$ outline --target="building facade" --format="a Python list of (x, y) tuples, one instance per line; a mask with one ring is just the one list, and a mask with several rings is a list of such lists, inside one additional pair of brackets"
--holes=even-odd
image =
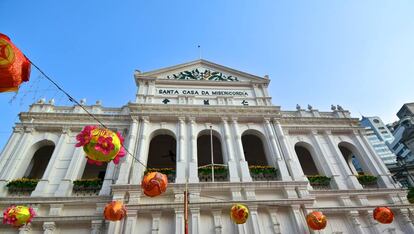
[(394, 138), (392, 134), (380, 118), (375, 116), (376, 117), (362, 117), (361, 124), (363, 126), (366, 128), (366, 133), (367, 137), (377, 154), (383, 161), (387, 165), (391, 165), (396, 164), (396, 156), (390, 149), (388, 145), (393, 142)]
[[(128, 155), (117, 165), (111, 163), (100, 167), (87, 165), (83, 150), (75, 147), (77, 133), (86, 125), (95, 125), (95, 121), (80, 106), (56, 106), (43, 100), (31, 105), (29, 111), (20, 114), (20, 122), (14, 126), (14, 131), (2, 152), (0, 160), (0, 199), (1, 209), (13, 204), (30, 204), (38, 214), (31, 224), (17, 230), (4, 225), (0, 226), (0, 233), (184, 233), (184, 190), (189, 190), (189, 233), (315, 233), (307, 228), (305, 215), (314, 210), (322, 211), (328, 218), (328, 226), (319, 233), (414, 233), (412, 206), (408, 204), (405, 191), (394, 182), (390, 173), (369, 142), (358, 120), (340, 107), (328, 112), (324, 112), (311, 108), (286, 111), (272, 104), (268, 91), (269, 78), (256, 76), (203, 60), (188, 63), (144, 73), (136, 71), (134, 75), (138, 89), (135, 101), (118, 108), (107, 108), (98, 103), (84, 106), (109, 128), (120, 131), (125, 137), (125, 147), (134, 157)], [(170, 182), (164, 195), (153, 198), (145, 197), (140, 188), (141, 178), (149, 168), (168, 172)], [(102, 212), (105, 204), (112, 200), (123, 200), (127, 208), (127, 217), (120, 222), (103, 221)], [(229, 210), (233, 203), (244, 203), (251, 211), (247, 223), (238, 226), (229, 219)], [(11, 181), (22, 177), (40, 179), (32, 192), (11, 191), (6, 185)], [(394, 222), (388, 225), (378, 224), (371, 215), (376, 206), (389, 206), (395, 214)], [(102, 186), (96, 191), (85, 191), (76, 187), (74, 181), (93, 177), (102, 178)], [(375, 176), (378, 182), (368, 186), (358, 181), (358, 173), (352, 163), (352, 155), (358, 161), (364, 173)], [(213, 162), (222, 168), (213, 177), (204, 169)], [(319, 184), (309, 178), (320, 175), (329, 178), (328, 184)]]

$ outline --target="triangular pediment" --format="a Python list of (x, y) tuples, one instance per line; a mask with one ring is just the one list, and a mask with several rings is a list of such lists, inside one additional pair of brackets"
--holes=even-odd
[(204, 81), (202, 80), (217, 81), (229, 82), (252, 81), (266, 81), (267, 79), (240, 71), (227, 67), (201, 59), (190, 62), (156, 70), (142, 73), (138, 75), (140, 76), (151, 77), (159, 79), (186, 80), (197, 80)]

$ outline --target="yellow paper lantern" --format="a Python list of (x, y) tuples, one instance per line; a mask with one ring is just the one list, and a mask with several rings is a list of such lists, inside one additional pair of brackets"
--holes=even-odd
[(233, 205), (230, 212), (230, 216), (234, 223), (239, 224), (244, 224), (247, 220), (249, 216), (249, 211), (247, 207), (245, 205), (241, 204), (236, 204), (234, 205)]
[(21, 206), (13, 206), (15, 205), (8, 207), (3, 213), (3, 223), (12, 225), (12, 226), (16, 227), (20, 227), (31, 222), (33, 217), (35, 216), (35, 212), (34, 211), (31, 207)]
[(84, 129), (75, 137), (78, 141), (75, 147), (79, 147), (83, 146), (84, 151), (88, 160), (88, 163), (100, 165), (104, 163), (109, 162), (113, 160), (115, 164), (119, 164), (119, 158), (125, 156), (125, 151), (123, 147), (123, 138), (119, 133), (115, 133), (108, 129), (95, 127), (96, 126), (85, 126)]

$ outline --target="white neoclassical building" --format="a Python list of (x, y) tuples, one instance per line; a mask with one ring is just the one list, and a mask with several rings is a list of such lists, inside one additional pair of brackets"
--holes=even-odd
[[(389, 172), (368, 141), (359, 122), (339, 106), (328, 112), (323, 112), (310, 108), (285, 111), (272, 103), (268, 92), (269, 78), (256, 76), (203, 60), (197, 61), (143, 73), (136, 71), (134, 77), (138, 88), (135, 101), (118, 108), (107, 108), (98, 103), (84, 106), (109, 128), (122, 132), (126, 139), (125, 146), (142, 164), (127, 154), (118, 166), (111, 163), (100, 167), (87, 164), (82, 148), (75, 148), (77, 134), (86, 125), (97, 125), (95, 121), (79, 106), (55, 106), (52, 102), (40, 101), (31, 105), (29, 111), (20, 114), (20, 122), (15, 124), (13, 133), (2, 151), (0, 159), (0, 209), (13, 204), (27, 204), (32, 206), (38, 214), (31, 225), (18, 229), (0, 224), (0, 233), (160, 233), (184, 233), (184, 191), (187, 185), (189, 193), (188, 217), (190, 233), (284, 233), (289, 234), (314, 233), (306, 226), (305, 215), (311, 211), (320, 210), (327, 216), (328, 226), (319, 233), (414, 233), (414, 208), (408, 204), (405, 191), (394, 182)], [(165, 194), (154, 198), (145, 197), (139, 186), (146, 169), (155, 168), (168, 174), (170, 183)], [(104, 222), (102, 213), (104, 205), (114, 199), (123, 200), (128, 210), (125, 220), (115, 222)], [(247, 223), (238, 226), (229, 219), (229, 208), (236, 202), (246, 204), (251, 212)], [(396, 215), (393, 224), (380, 224), (371, 217), (374, 207), (388, 205)], [(8, 182), (24, 177), (39, 180), (33, 191), (7, 188)], [(73, 182), (90, 178), (102, 179), (102, 185), (89, 190), (78, 186)], [(360, 173), (374, 176), (378, 180), (369, 184), (360, 182)], [(213, 162), (218, 165), (213, 180), (208, 165)], [(319, 175), (326, 183), (314, 180)]]

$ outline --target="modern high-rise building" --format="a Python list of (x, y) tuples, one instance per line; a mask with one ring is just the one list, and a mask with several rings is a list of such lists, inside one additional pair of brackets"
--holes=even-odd
[(388, 145), (395, 139), (392, 134), (387, 127), (382, 121), (379, 117), (375, 116), (376, 117), (362, 117), (361, 125), (365, 127), (366, 131), (367, 138), (370, 142), (377, 154), (383, 161), (387, 165), (392, 165), (396, 163), (396, 156), (390, 149)]
[[(20, 113), (20, 119), (1, 154), (0, 161), (0, 209), (15, 204), (31, 205), (37, 213), (31, 224), (17, 229), (4, 225), (0, 225), (0, 233), (94, 233), (150, 233), (154, 234), (183, 233), (186, 227), (184, 220), (188, 217), (189, 234), (222, 233), (264, 234), (273, 233), (300, 234), (314, 232), (309, 229), (305, 217), (311, 211), (321, 211), (327, 216), (328, 224), (321, 233), (414, 233), (412, 218), (414, 213), (406, 198), (406, 191), (400, 188), (368, 139), (358, 120), (340, 106), (332, 107), (331, 111), (320, 111), (309, 106), (306, 110), (298, 105), (296, 110), (282, 110), (280, 106), (272, 104), (268, 91), (270, 80), (268, 76), (260, 77), (204, 60), (196, 61), (142, 73), (136, 70), (134, 77), (137, 85), (136, 100), (116, 108), (104, 107), (101, 103), (79, 106), (57, 106), (42, 99), (30, 106), (29, 111)], [(89, 111), (108, 128), (122, 133), (125, 137), (125, 146), (132, 155), (126, 155), (117, 165), (112, 162), (100, 166), (88, 164), (83, 149), (75, 147), (77, 135), (85, 125), (99, 125), (83, 108)], [(145, 196), (140, 186), (143, 176), (150, 169), (168, 174), (169, 184), (165, 193), (153, 198)], [(113, 200), (123, 200), (128, 214), (123, 220), (115, 222), (104, 221), (102, 214), (105, 204)], [(235, 224), (229, 217), (230, 208), (235, 202), (248, 206), (250, 216), (245, 224)], [(379, 224), (373, 217), (373, 210), (379, 206), (389, 206), (396, 216), (391, 224)], [(35, 183), (25, 187), (9, 185), (23, 177), (31, 179)], [(358, 174), (358, 170), (373, 180), (366, 181)], [(213, 162), (216, 167), (214, 176), (210, 169)], [(186, 190), (189, 203), (184, 205)], [(358, 161), (359, 168), (355, 168), (353, 161)]]

